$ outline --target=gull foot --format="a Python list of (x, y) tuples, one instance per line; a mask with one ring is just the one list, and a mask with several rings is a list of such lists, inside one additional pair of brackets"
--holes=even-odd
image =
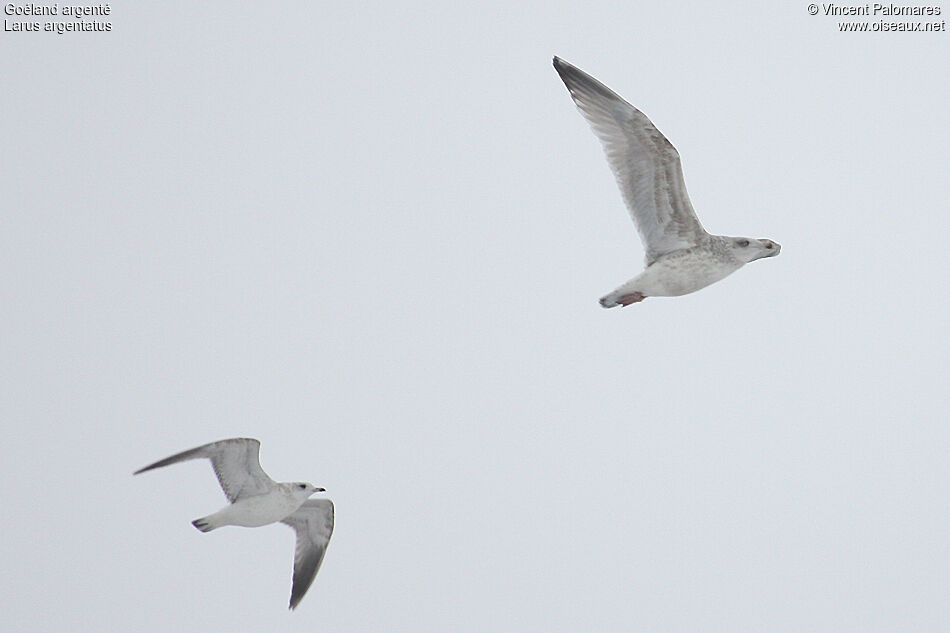
[(642, 301), (647, 296), (639, 292), (630, 293), (619, 295), (612, 293), (603, 297), (599, 301), (600, 305), (605, 308), (610, 308), (618, 306), (625, 306)]
[(620, 305), (625, 306), (642, 301), (647, 297), (639, 292), (634, 292), (634, 293), (623, 295), (617, 298), (616, 300)]

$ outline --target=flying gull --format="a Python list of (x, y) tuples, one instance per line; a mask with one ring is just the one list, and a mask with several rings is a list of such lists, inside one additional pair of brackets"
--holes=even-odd
[(310, 495), (326, 490), (303, 482), (276, 483), (262, 470), (259, 460), (260, 443), (257, 439), (237, 438), (218, 441), (176, 454), (138, 470), (134, 474), (192, 459), (209, 458), (219, 482), (230, 504), (213, 514), (191, 521), (203, 533), (227, 525), (255, 527), (281, 522), (294, 528), (296, 535), (293, 582), (289, 608), (295, 609), (312, 583), (323, 559), (334, 526), (334, 508), (332, 502), (326, 499), (309, 500)]
[(604, 146), (608, 161), (645, 247), (646, 270), (600, 299), (601, 305), (606, 308), (636, 303), (650, 296), (678, 296), (694, 292), (726, 277), (751, 261), (780, 254), (781, 246), (772, 240), (710, 235), (702, 227), (692, 207), (686, 190), (678, 152), (645, 115), (599, 81), (556, 56), (554, 67), (567, 87), (576, 105)]

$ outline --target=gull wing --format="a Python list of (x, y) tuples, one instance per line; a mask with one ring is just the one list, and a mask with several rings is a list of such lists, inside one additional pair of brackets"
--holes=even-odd
[(289, 608), (294, 609), (302, 599), (311, 585), (321, 564), (334, 527), (334, 507), (332, 501), (325, 499), (313, 499), (307, 501), (297, 510), (281, 522), (293, 527), (296, 533), (296, 542), (292, 590)]
[(645, 247), (647, 266), (666, 253), (695, 246), (707, 235), (694, 212), (686, 190), (678, 152), (645, 115), (599, 81), (565, 61), (554, 57), (554, 67), (567, 87), (576, 105), (602, 143), (610, 166)]
[(243, 437), (218, 441), (194, 448), (171, 456), (140, 469), (135, 474), (184, 461), (201, 458), (209, 458), (219, 482), (227, 498), (232, 503), (241, 498), (268, 493), (277, 485), (262, 469), (259, 460), (260, 441)]

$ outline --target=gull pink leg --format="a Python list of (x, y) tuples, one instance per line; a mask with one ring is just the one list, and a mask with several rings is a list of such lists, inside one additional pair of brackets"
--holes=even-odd
[(616, 300), (620, 305), (625, 306), (642, 301), (647, 297), (639, 292), (635, 292), (629, 294), (623, 295), (617, 298)]

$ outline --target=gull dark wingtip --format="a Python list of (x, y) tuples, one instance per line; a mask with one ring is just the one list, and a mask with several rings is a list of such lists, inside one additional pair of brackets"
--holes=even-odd
[(159, 467), (159, 463), (154, 463), (147, 466), (141, 468), (134, 472), (132, 476), (137, 475), (156, 468)]
[(553, 65), (556, 71), (562, 78), (563, 81), (566, 74), (569, 73), (573, 66), (559, 57), (555, 56), (553, 60)]

